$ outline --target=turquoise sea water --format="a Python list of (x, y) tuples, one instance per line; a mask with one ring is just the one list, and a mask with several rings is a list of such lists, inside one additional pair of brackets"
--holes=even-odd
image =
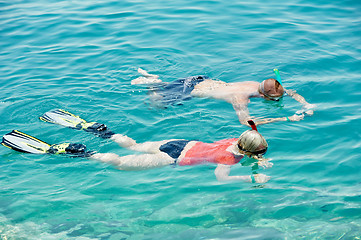
[[(50, 143), (81, 142), (97, 152), (112, 152), (122, 155), (132, 152), (120, 148), (113, 142), (97, 138), (91, 134), (41, 122), (38, 117), (48, 110), (62, 108), (77, 114), (90, 121), (97, 121), (107, 124), (114, 132), (126, 134), (140, 142), (177, 138), (196, 139), (209, 142), (237, 136), (248, 128), (240, 125), (231, 106), (221, 101), (194, 98), (180, 106), (159, 110), (147, 106), (146, 87), (130, 86), (130, 81), (138, 76), (137, 68), (141, 67), (160, 76), (165, 82), (192, 75), (202, 74), (229, 82), (250, 80), (259, 81), (273, 76), (272, 68), (279, 68), (286, 88), (294, 89), (317, 107), (315, 115), (297, 123), (276, 123), (258, 127), (269, 143), (269, 150), (266, 156), (273, 159), (274, 167), (260, 172), (273, 177), (267, 184), (260, 186), (243, 183), (218, 183), (213, 173), (216, 166), (172, 167), (136, 172), (122, 172), (99, 162), (50, 155), (42, 156), (19, 153), (0, 147), (0, 239), (270, 239), (360, 239), (361, 235), (361, 130), (361, 46), (361, 3), (356, 0), (336, 1), (308, 0), (272, 1), (222, 1), (218, 0), (198, 1), (129, 0), (117, 1), (52, 1), (39, 0), (25, 1), (0, 1), (0, 74), (1, 78), (0, 105), (1, 136), (16, 128)], [(286, 97), (281, 103), (271, 103), (255, 99), (249, 106), (252, 115), (270, 117), (291, 115), (301, 107), (298, 103)], [(237, 165), (232, 168), (231, 175), (250, 174), (250, 168)]]

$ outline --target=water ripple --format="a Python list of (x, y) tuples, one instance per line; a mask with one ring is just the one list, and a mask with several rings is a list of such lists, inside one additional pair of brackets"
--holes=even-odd
[[(361, 62), (359, 16), (361, 6), (358, 1), (350, 0), (341, 2), (296, 0), (279, 2), (251, 1), (228, 2), (217, 0), (195, 1), (191, 4), (180, 1), (115, 1), (99, 2), (75, 1), (16, 1), (0, 2), (0, 68), (2, 88), (0, 92), (1, 134), (18, 129), (51, 143), (64, 142), (83, 142), (91, 149), (101, 152), (114, 152), (121, 155), (134, 153), (87, 133), (40, 122), (37, 118), (46, 111), (60, 107), (80, 115), (87, 120), (105, 123), (115, 132), (127, 134), (140, 142), (177, 138), (198, 139), (204, 141), (213, 141), (238, 136), (248, 128), (240, 125), (231, 105), (216, 100), (196, 99), (163, 110), (152, 108), (148, 103), (147, 86), (130, 86), (130, 81), (138, 76), (137, 68), (141, 67), (160, 76), (166, 82), (191, 75), (202, 74), (229, 82), (250, 80), (259, 81), (273, 76), (272, 68), (279, 68), (286, 88), (294, 89), (317, 107), (314, 115), (296, 123), (276, 123), (258, 127), (269, 143), (268, 157), (273, 159), (274, 167), (260, 172), (272, 176), (271, 182), (257, 187), (239, 183), (219, 184), (214, 177), (214, 166), (180, 167), (158, 169), (140, 172), (121, 172), (107, 165), (83, 159), (72, 159), (56, 156), (36, 156), (17, 153), (1, 147), (0, 233), (2, 238), (71, 239), (145, 238), (178, 239), (204, 238), (241, 239), (264, 238), (280, 239), (343, 238), (352, 239), (360, 236), (360, 183), (359, 176), (360, 162), (360, 75), (359, 67)], [(269, 117), (290, 115), (301, 108), (300, 104), (286, 97), (281, 103), (267, 103), (257, 99), (249, 104), (251, 115)], [(250, 167), (233, 166), (232, 174), (250, 174)]]

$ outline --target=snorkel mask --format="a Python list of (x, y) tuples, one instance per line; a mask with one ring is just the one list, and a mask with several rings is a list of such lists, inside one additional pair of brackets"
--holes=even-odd
[[(265, 81), (268, 81), (267, 80), (263, 81), (262, 81), (259, 87), (259, 92), (263, 94), (265, 97), (267, 99), (275, 101), (279, 101), (283, 96), (284, 95), (280, 96), (277, 94), (270, 94), (266, 93), (265, 86)], [(282, 82), (280, 74), (278, 70), (279, 69), (274, 69), (274, 74), (275, 72), (277, 82), (282, 86)]]
[(263, 136), (259, 133), (255, 124), (252, 120), (249, 120), (248, 122), (252, 129), (252, 130), (245, 131), (240, 137), (237, 143), (238, 148), (246, 154), (249, 155), (257, 155), (255, 156), (263, 155), (267, 152), (268, 145), (266, 141)]

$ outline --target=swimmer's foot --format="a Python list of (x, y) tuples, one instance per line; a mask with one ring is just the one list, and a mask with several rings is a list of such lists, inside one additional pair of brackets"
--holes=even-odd
[(90, 132), (94, 134), (99, 137), (106, 138), (110, 138), (114, 133), (108, 129), (106, 125), (104, 124), (99, 123), (95, 122), (89, 122), (91, 123), (86, 123), (82, 125), (82, 129), (85, 131)]
[(146, 71), (144, 69), (138, 68), (138, 71), (142, 76), (143, 77), (139, 77), (131, 81), (131, 85), (142, 84), (148, 84), (159, 83), (163, 81), (161, 80), (160, 80), (158, 75), (150, 74)]
[(145, 77), (152, 78), (159, 78), (159, 77), (158, 75), (150, 74), (145, 70), (140, 68), (138, 68), (138, 73), (139, 73)]
[(138, 77), (138, 78), (131, 80), (131, 85), (144, 84), (150, 84), (159, 83), (163, 81), (157, 78), (145, 77)]

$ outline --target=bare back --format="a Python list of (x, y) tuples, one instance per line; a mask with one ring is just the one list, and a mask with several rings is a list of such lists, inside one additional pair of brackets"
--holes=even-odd
[(211, 98), (223, 100), (232, 103), (236, 101), (238, 102), (242, 102), (247, 105), (249, 98), (258, 94), (258, 89), (259, 83), (250, 81), (245, 82), (229, 83), (208, 79), (196, 85), (194, 89), (191, 93), (194, 96), (198, 97)]

